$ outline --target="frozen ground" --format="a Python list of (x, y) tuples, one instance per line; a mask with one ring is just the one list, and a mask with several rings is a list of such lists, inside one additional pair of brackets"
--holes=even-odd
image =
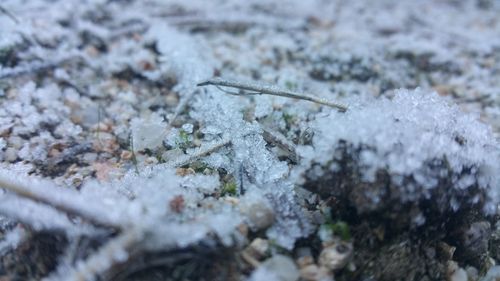
[[(0, 186), (6, 189), (0, 193), (0, 277), (9, 280), (283, 280), (492, 280), (500, 275), (500, 226), (497, 222), (500, 184), (500, 2), (495, 0), (349, 1), (226, 1), (94, 0), (84, 1), (5, 0), (0, 3)], [(232, 96), (213, 86), (197, 87), (198, 83), (216, 77), (304, 93), (348, 105), (347, 113), (306, 101), (266, 95)]]

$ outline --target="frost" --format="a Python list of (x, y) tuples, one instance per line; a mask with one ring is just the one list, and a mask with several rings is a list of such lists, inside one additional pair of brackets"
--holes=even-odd
[[(208, 157), (208, 164), (227, 169), (232, 174), (239, 175), (243, 171), (246, 176), (238, 181), (263, 189), (271, 201), (277, 202), (272, 206), (277, 210), (277, 222), (268, 233), (281, 245), (288, 248), (292, 248), (296, 239), (308, 235), (311, 230), (308, 220), (303, 214), (303, 210), (297, 206), (292, 184), (287, 181), (286, 177), (289, 171), (287, 164), (278, 160), (266, 147), (266, 143), (260, 134), (261, 130), (256, 122), (248, 122), (243, 119), (242, 111), (244, 104), (240, 98), (221, 94), (217, 89), (206, 89), (197, 95), (190, 116), (202, 124), (201, 130), (205, 135), (206, 141), (211, 141), (219, 139), (230, 139), (232, 150), (224, 152), (216, 152)], [(161, 40), (158, 44), (167, 67), (175, 72), (180, 85), (191, 85), (211, 76), (211, 70), (216, 66), (209, 63), (214, 60), (210, 58), (203, 58), (192, 39), (171, 31), (162, 29), (155, 29), (149, 35), (162, 34)], [(182, 95), (189, 96), (192, 87), (178, 88)], [(169, 52), (175, 48), (179, 42), (183, 43), (184, 48)], [(223, 156), (227, 153), (231, 153), (230, 159)], [(167, 40), (173, 37), (177, 38), (175, 42)], [(197, 65), (196, 69), (190, 66)], [(242, 186), (242, 189), (251, 188)], [(185, 63), (187, 58), (190, 63)], [(179, 69), (179, 64), (184, 67)]]
[(24, 229), (20, 226), (16, 226), (15, 228), (5, 233), (3, 238), (0, 242), (0, 254), (3, 254), (2, 255), (7, 251), (12, 249), (16, 249), (19, 244), (26, 238), (26, 233)]
[(186, 123), (188, 124), (184, 124), (182, 127), (182, 128), (185, 132), (189, 134), (193, 133), (193, 124)]
[[(401, 176), (412, 176), (416, 183), (426, 189), (438, 188), (439, 170), (427, 166), (441, 157), (445, 158), (448, 169), (456, 175), (452, 180), (452, 186), (457, 189), (471, 189), (477, 182), (483, 188), (492, 204), (498, 202), (497, 196), (500, 179), (497, 172), (500, 168), (498, 162), (499, 152), (497, 143), (490, 127), (476, 120), (477, 116), (462, 113), (456, 105), (451, 105), (444, 99), (433, 93), (428, 93), (418, 89), (414, 91), (403, 90), (397, 91), (393, 99), (382, 98), (377, 100), (353, 101), (353, 107), (345, 114), (333, 112), (326, 116), (320, 116), (310, 124), (315, 130), (312, 150), (304, 148), (300, 150), (306, 166), (316, 163), (325, 164), (334, 159), (336, 150), (343, 141), (352, 146), (353, 150), (365, 147), (359, 155), (359, 162), (364, 180), (374, 182), (378, 170), (387, 170), (396, 185)], [(401, 199), (413, 201), (428, 193), (424, 190), (413, 190), (410, 184), (401, 194)], [(458, 202), (452, 203), (453, 207), (457, 207)], [(322, 177), (320, 173), (315, 177)]]
[(288, 257), (281, 255), (275, 255), (264, 262), (251, 276), (249, 280), (254, 281), (274, 280), (281, 281), (295, 281), (299, 279), (299, 272), (296, 266), (292, 260)]
[[(100, 236), (101, 227), (111, 231), (109, 248), (89, 249), (89, 259), (74, 266), (74, 258), (61, 257), (68, 272), (76, 269), (82, 278), (93, 278), (116, 262), (134, 258), (135, 252), (182, 251), (211, 244), (238, 251), (246, 225), (253, 234), (292, 251), (297, 240), (310, 235), (324, 215), (314, 208), (324, 200), (315, 194), (300, 192), (305, 185), (323, 184), (329, 192), (345, 189), (356, 190), (356, 184), (344, 184), (346, 166), (356, 170), (352, 177), (369, 187), (355, 197), (368, 213), (383, 204), (418, 202), (440, 193), (445, 194), (435, 206), (457, 210), (479, 204), (492, 213), (499, 199), (499, 145), (490, 129), (476, 119), (490, 123), (497, 131), (500, 127), (498, 67), (500, 42), (498, 20), (499, 4), (494, 1), (346, 1), (302, 0), (272, 1), (160, 1), (90, 1), (4, 0), (0, 5), (16, 17), (0, 12), (0, 160), (16, 165), (2, 164), (0, 181), (25, 186), (35, 200), (7, 191), (0, 194), (0, 210), (37, 231), (55, 230), (69, 233), (69, 243), (77, 243), (76, 235)], [(345, 115), (313, 103), (263, 95), (240, 97), (228, 95), (214, 87), (196, 87), (196, 83), (216, 76), (241, 81), (248, 80), (351, 104)], [(282, 280), (288, 269), (271, 269), (261, 265), (253, 274), (251, 280)], [(407, 220), (421, 227), (432, 221), (419, 209)], [(376, 187), (380, 171), (388, 173), (393, 193)], [(269, 138), (270, 131), (282, 136), (290, 151)], [(28, 174), (47, 177), (58, 183), (25, 179)], [(449, 105), (445, 99), (430, 93), (435, 91), (460, 105)], [(228, 182), (237, 191), (228, 195), (223, 189)], [(418, 86), (422, 90), (393, 90), (399, 88), (413, 89)], [(460, 109), (478, 114), (464, 115)]]
[(146, 149), (154, 149), (162, 145), (163, 140), (166, 134), (166, 125), (163, 120), (160, 116), (154, 114), (144, 119), (135, 119), (131, 121), (131, 126), (133, 146), (135, 151), (140, 151)]

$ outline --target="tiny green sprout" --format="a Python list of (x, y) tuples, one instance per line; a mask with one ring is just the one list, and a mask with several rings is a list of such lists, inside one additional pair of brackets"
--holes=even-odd
[(189, 140), (189, 136), (187, 132), (183, 130), (180, 130), (179, 136), (182, 142), (188, 142)]
[(285, 112), (283, 112), (283, 118), (287, 126), (289, 126), (294, 123), (295, 119), (296, 121), (296, 116)]
[(327, 224), (327, 227), (331, 229), (334, 235), (335, 235), (339, 236), (342, 240), (347, 241), (351, 239), (351, 236), (348, 224), (342, 221), (338, 221), (334, 223)]
[(237, 187), (236, 182), (232, 181), (228, 181), (230, 182), (225, 183), (222, 188), (221, 194), (224, 196), (225, 195), (229, 195), (233, 196), (237, 194)]
[(176, 144), (179, 148), (184, 149), (188, 147), (190, 142), (190, 137), (188, 133), (184, 130), (182, 129), (180, 130), (179, 131), (179, 136), (177, 140), (176, 139)]

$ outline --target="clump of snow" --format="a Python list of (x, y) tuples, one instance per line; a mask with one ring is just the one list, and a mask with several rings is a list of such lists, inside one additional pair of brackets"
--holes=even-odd
[(292, 259), (286, 256), (282, 255), (275, 255), (267, 260), (253, 272), (248, 281), (262, 281), (266, 280), (289, 281), (294, 281), (298, 280), (300, 276), (299, 271), (296, 266)]
[[(226, 95), (213, 88), (204, 88), (196, 97), (190, 116), (200, 123), (200, 131), (205, 134), (204, 141), (211, 141), (225, 139), (231, 139), (231, 149), (223, 149), (210, 155), (206, 160), (209, 165), (226, 169), (230, 173), (238, 177), (239, 189), (248, 190), (254, 187), (262, 189), (271, 202), (277, 202), (272, 205), (276, 212), (276, 223), (270, 228), (269, 233), (282, 246), (292, 248), (296, 239), (306, 236), (312, 231), (309, 223), (301, 208), (297, 204), (293, 185), (286, 178), (289, 172), (288, 164), (281, 161), (266, 148), (266, 143), (261, 134), (261, 129), (258, 123), (244, 120), (242, 112), (246, 103), (245, 99)], [(193, 90), (192, 86), (198, 82), (211, 76), (215, 68), (214, 59), (201, 54), (200, 48), (193, 39), (173, 31), (160, 28), (150, 32), (149, 36), (162, 36), (157, 45), (163, 55), (163, 66), (174, 71), (179, 86), (175, 89), (180, 92), (182, 96), (189, 96)], [(177, 48), (181, 42), (185, 48)]]
[(4, 236), (2, 240), (0, 240), (0, 254), (4, 254), (7, 251), (11, 249), (16, 249), (19, 244), (27, 237), (26, 232), (22, 226), (18, 225), (16, 227), (4, 234)]
[[(378, 172), (382, 170), (387, 171), (391, 178), (392, 183), (401, 188), (399, 197), (402, 202), (414, 201), (431, 196), (432, 190), (439, 187), (441, 178), (450, 176), (451, 194), (466, 190), (471, 190), (477, 186), (486, 196), (489, 202), (486, 206), (487, 211), (491, 212), (498, 201), (498, 192), (500, 181), (498, 174), (499, 167), (499, 147), (491, 128), (477, 120), (477, 116), (463, 113), (456, 105), (450, 105), (447, 100), (435, 94), (417, 89), (413, 91), (405, 90), (398, 90), (393, 99), (384, 98), (373, 100), (352, 102), (353, 106), (345, 114), (333, 112), (318, 117), (310, 124), (315, 130), (312, 147), (303, 147), (298, 150), (304, 159), (302, 165), (309, 168), (316, 164), (325, 165), (326, 170), (309, 171), (309, 176), (316, 179), (334, 171), (339, 167), (334, 164), (343, 160), (336, 150), (345, 143), (349, 146), (347, 153), (352, 154), (360, 168), (363, 182), (376, 182)], [(415, 183), (401, 182), (405, 177), (411, 177)], [(470, 198), (468, 203), (477, 203), (478, 198)], [(454, 209), (459, 206), (449, 206)]]
[[(217, 201), (207, 195), (213, 194), (220, 186), (218, 176), (212, 175), (187, 175), (183, 177), (176, 175), (175, 170), (164, 166), (160, 165), (151, 168), (145, 168), (137, 174), (132, 170), (121, 179), (107, 183), (89, 182), (82, 187), (82, 194), (87, 197), (101, 196), (99, 200), (121, 215), (120, 221), (129, 221), (130, 226), (138, 229), (149, 237), (145, 246), (152, 250), (162, 247), (170, 248), (185, 247), (206, 238), (209, 233), (215, 233), (222, 243), (228, 246), (232, 245), (234, 241), (234, 233), (237, 227), (242, 221), (237, 210), (231, 205), (223, 201)], [(175, 200), (180, 202), (176, 205), (172, 205)]]

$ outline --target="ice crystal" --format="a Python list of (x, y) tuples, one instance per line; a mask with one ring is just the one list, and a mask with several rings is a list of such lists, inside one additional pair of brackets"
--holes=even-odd
[[(413, 201), (430, 195), (431, 190), (438, 187), (440, 177), (449, 171), (454, 174), (451, 179), (451, 184), (457, 191), (471, 189), (477, 184), (486, 193), (491, 204), (487, 204), (487, 209), (491, 211), (497, 201), (500, 178), (496, 171), (500, 168), (498, 162), (499, 152), (498, 145), (490, 127), (477, 120), (477, 116), (463, 113), (456, 105), (451, 105), (443, 98), (434, 93), (429, 93), (418, 89), (414, 91), (403, 90), (397, 91), (393, 99), (384, 98), (376, 100), (359, 101), (345, 114), (332, 112), (316, 119), (311, 124), (315, 130), (312, 147), (304, 147), (300, 149), (305, 165), (309, 166), (318, 163), (322, 165), (329, 165), (342, 157), (335, 152), (343, 142), (352, 147), (348, 152), (354, 154), (359, 153), (357, 165), (361, 167), (363, 181), (375, 182), (378, 170), (386, 170), (390, 174), (392, 182), (402, 188), (400, 197), (402, 201)], [(444, 158), (446, 163), (444, 170), (429, 167), (429, 163)], [(419, 188), (402, 183), (403, 177), (412, 177)], [(315, 173), (311, 172), (310, 176), (318, 178), (329, 172), (320, 170)], [(331, 165), (331, 169), (335, 169), (336, 165)]]

